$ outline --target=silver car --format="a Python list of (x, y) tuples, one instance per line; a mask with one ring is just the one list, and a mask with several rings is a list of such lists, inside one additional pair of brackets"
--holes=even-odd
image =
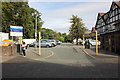
[[(52, 47), (52, 44), (49, 42), (45, 40), (41, 40), (41, 47), (45, 47), (49, 48)], [(37, 47), (39, 47), (39, 43), (38, 42), (36, 43)], [(34, 46), (35, 46), (35, 45), (34, 44)]]
[(56, 40), (49, 39), (49, 41), (52, 45), (54, 48), (57, 44)]

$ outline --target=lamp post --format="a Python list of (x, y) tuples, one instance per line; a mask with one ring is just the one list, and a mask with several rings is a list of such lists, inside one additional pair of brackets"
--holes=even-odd
[(39, 14), (36, 12), (32, 13), (33, 16), (35, 16), (35, 40), (36, 38), (35, 49), (37, 47), (36, 42), (37, 44), (37, 24), (38, 20), (37, 22), (37, 17), (41, 16), (41, 14)]

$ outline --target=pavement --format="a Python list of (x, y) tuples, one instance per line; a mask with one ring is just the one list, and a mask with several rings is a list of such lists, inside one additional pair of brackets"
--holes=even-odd
[[(22, 62), (35, 61), (41, 61), (45, 59), (46, 58), (50, 57), (50, 56), (54, 54), (50, 51), (49, 50), (47, 51), (43, 48), (42, 47), (40, 54), (42, 55), (37, 54), (40, 52), (38, 52), (39, 50), (38, 49), (40, 48), (35, 48), (29, 47), (26, 51), (26, 57), (23, 57), (23, 55), (20, 55), (18, 52), (16, 55), (10, 56), (0, 56), (0, 63), (13, 63)], [(44, 53), (44, 54), (43, 55), (43, 53)]]
[(97, 59), (95, 60), (99, 60), (110, 63), (118, 63), (119, 55), (112, 52), (109, 52), (99, 48), (98, 53), (98, 55), (96, 55), (95, 48), (95, 46), (91, 46), (91, 48), (90, 49), (82, 48), (84, 47), (80, 45), (80, 48), (84, 53), (92, 58)]

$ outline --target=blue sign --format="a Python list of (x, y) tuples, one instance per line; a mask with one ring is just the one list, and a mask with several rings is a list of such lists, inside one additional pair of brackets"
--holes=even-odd
[(19, 28), (10, 28), (10, 32), (23, 32), (23, 29)]
[(10, 35), (13, 36), (23, 36), (23, 27), (19, 26), (10, 26)]

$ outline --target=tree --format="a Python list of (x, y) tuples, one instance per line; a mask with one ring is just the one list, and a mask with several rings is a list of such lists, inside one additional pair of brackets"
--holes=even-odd
[(76, 43), (78, 46), (78, 39), (81, 38), (82, 38), (82, 36), (84, 33), (86, 29), (84, 26), (84, 22), (83, 24), (82, 19), (77, 16), (72, 15), (72, 18), (69, 19), (71, 20), (70, 23), (72, 23), (70, 29), (69, 30), (71, 38), (71, 40), (72, 40), (76, 39)]
[(70, 35), (66, 35), (64, 39), (65, 42), (71, 42), (71, 40)]
[[(35, 12), (37, 12), (35, 13), (42, 14), (33, 8), (30, 8), (28, 4), (28, 2), (2, 2), (2, 32), (4, 32), (9, 33), (10, 31), (10, 25), (18, 26), (22, 26), (23, 28), (23, 38), (34, 38), (35, 32), (35, 17), (31, 14)], [(38, 22), (37, 21), (38, 25), (37, 23), (38, 27), (37, 25), (38, 28), (38, 32), (39, 32), (43, 24), (43, 22), (41, 18), (39, 16), (37, 20)]]
[(41, 29), (41, 35), (42, 39), (52, 39), (59, 40), (63, 42), (70, 42), (71, 40), (70, 39), (70, 35), (65, 34), (67, 33), (56, 32), (50, 29), (42, 28)]

